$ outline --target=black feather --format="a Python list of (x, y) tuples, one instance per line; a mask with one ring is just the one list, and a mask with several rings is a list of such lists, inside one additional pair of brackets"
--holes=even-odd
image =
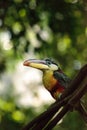
[(47, 64), (53, 64), (57, 65), (57, 64), (54, 60), (50, 58), (45, 58), (47, 59), (43, 59), (45, 60)]
[(67, 88), (68, 84), (69, 86), (70, 81), (71, 81), (69, 77), (63, 73), (62, 72), (54, 71), (54, 72), (53, 76), (57, 79), (60, 84), (61, 85), (66, 88)]

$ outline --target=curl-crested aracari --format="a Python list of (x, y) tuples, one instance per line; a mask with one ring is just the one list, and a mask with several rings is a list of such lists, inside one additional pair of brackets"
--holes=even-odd
[(54, 62), (53, 60), (49, 59), (40, 60), (32, 59), (28, 59), (30, 60), (26, 60), (23, 64), (26, 66), (27, 66), (39, 69), (39, 70), (43, 71), (43, 83), (46, 89), (50, 92), (53, 97), (53, 98), (57, 99), (62, 93), (67, 86), (70, 82), (70, 79), (64, 74), (59, 65)]
[[(49, 59), (40, 60), (32, 59), (28, 59), (30, 60), (26, 60), (23, 64), (25, 65), (23, 66), (27, 66), (35, 68), (41, 70), (43, 73), (43, 83), (46, 89), (49, 91), (53, 98), (57, 100), (63, 92), (66, 89), (70, 82), (71, 81), (69, 77), (64, 74), (59, 65), (54, 62), (53, 60)], [(84, 107), (82, 103), (80, 102), (82, 101), (78, 101), (76, 110), (82, 115), (83, 119), (87, 122), (87, 112)]]

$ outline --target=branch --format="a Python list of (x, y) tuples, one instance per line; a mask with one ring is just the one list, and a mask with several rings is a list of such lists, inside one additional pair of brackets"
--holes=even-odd
[(51, 130), (58, 122), (59, 121), (63, 118), (63, 116), (67, 113), (69, 109), (69, 105), (67, 104), (57, 115), (48, 125), (44, 130)]
[(60, 101), (59, 102), (57, 101), (50, 106), (47, 110), (37, 117), (24, 127), (22, 130), (27, 130), (31, 128), (32, 126), (33, 128), (33, 124), (39, 123), (44, 119), (48, 117), (49, 118), (51, 118), (51, 115), (53, 118), (54, 115), (61, 107), (62, 106), (65, 104), (66, 104), (66, 103), (69, 98), (68, 96), (67, 98), (63, 99)]
[[(32, 121), (25, 126), (24, 127), (22, 130), (30, 130), (28, 129), (37, 130), (35, 129), (42, 130), (44, 127), (44, 130), (50, 130), (58, 123), (60, 119), (62, 119), (65, 114), (69, 111), (73, 110), (73, 109), (78, 111), (82, 116), (85, 121), (87, 121), (87, 113), (82, 105), (80, 100), (82, 97), (87, 91), (87, 63), (79, 72), (78, 74), (70, 84), (66, 90), (65, 90), (60, 99), (59, 99), (47, 109), (48, 110), (44, 112), (39, 116), (37, 117)], [(57, 112), (58, 114), (55, 117), (55, 115)]]
[[(84, 79), (87, 75), (87, 64), (82, 67), (77, 75), (72, 81), (68, 87), (67, 90), (65, 90), (61, 97), (61, 98), (65, 98), (66, 96), (70, 95), (78, 88), (79, 88), (80, 85)], [(86, 81), (86, 83), (87, 83), (87, 82)]]

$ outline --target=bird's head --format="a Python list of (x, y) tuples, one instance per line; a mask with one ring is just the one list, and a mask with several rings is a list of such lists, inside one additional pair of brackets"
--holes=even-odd
[(26, 66), (32, 67), (40, 70), (44, 71), (48, 70), (55, 71), (60, 69), (59, 65), (54, 62), (53, 60), (49, 59), (40, 60), (34, 59), (31, 59), (24, 61), (23, 65)]

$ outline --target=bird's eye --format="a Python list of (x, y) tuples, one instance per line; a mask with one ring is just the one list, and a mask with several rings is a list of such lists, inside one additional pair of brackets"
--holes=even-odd
[(49, 61), (47, 61), (47, 64), (50, 65), (52, 63)]

